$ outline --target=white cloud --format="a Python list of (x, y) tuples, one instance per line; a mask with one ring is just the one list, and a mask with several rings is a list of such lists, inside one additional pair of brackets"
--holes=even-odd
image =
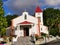
[(46, 0), (45, 2), (47, 5), (54, 6), (60, 5), (60, 0)]
[(35, 7), (38, 5), (39, 5), (43, 8), (47, 8), (51, 6), (51, 7), (56, 8), (60, 8), (60, 0), (9, 0), (3, 3), (5, 4), (3, 5), (7, 6), (7, 7), (10, 11), (14, 13), (19, 14), (26, 9), (31, 13), (35, 11)]
[(4, 1), (4, 5), (6, 5), (8, 9), (15, 13), (20, 13), (21, 10), (25, 10), (27, 7), (27, 9), (31, 9), (32, 10), (34, 6), (36, 6), (38, 2), (38, 0), (9, 0), (5, 2)]
[(5, 2), (5, 5), (11, 8), (11, 7), (19, 9), (18, 8), (24, 7), (28, 7), (34, 5), (36, 5), (38, 2), (38, 0), (7, 0), (9, 1)]
[(14, 5), (16, 6), (20, 6), (18, 5), (23, 6), (35, 5), (37, 1), (38, 0), (16, 0), (15, 2), (14, 0)]

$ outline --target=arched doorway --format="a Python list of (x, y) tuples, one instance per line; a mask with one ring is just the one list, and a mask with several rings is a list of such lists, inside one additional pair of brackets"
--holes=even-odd
[(29, 36), (29, 27), (24, 27), (24, 36)]
[(20, 30), (23, 30), (23, 35), (25, 36), (29, 36), (30, 34), (30, 30), (32, 26), (33, 25), (20, 25)]

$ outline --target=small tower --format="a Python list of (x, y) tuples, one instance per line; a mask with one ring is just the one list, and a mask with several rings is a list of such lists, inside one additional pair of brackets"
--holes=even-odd
[(38, 35), (41, 35), (40, 30), (40, 24), (43, 25), (43, 13), (39, 6), (38, 6), (35, 11), (35, 17), (39, 18), (38, 19)]
[(40, 18), (40, 24), (43, 25), (43, 12), (39, 6), (38, 6), (35, 11), (35, 17)]

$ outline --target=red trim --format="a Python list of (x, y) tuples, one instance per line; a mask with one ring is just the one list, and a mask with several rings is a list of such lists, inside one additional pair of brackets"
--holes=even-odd
[(19, 23), (21, 24), (34, 24), (32, 22), (24, 21), (24, 22)]
[(13, 19), (12, 21), (11, 27), (11, 31), (10, 35), (13, 35), (14, 26), (13, 25)]
[(43, 12), (39, 6), (38, 6), (35, 11), (36, 12)]
[(38, 33), (39, 37), (41, 35), (40, 30), (40, 18), (38, 16), (38, 29), (39, 35)]
[(13, 19), (12, 22), (11, 29), (13, 29)]

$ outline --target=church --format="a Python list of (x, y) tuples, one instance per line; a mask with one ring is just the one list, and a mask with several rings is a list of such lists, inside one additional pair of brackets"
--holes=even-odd
[(40, 36), (42, 32), (43, 33), (49, 34), (48, 29), (48, 27), (43, 24), (43, 12), (39, 6), (38, 6), (35, 11), (35, 16), (30, 15), (29, 12), (26, 11), (22, 12), (23, 13), (19, 16), (11, 20), (12, 24), (11, 22), (11, 26), (12, 32), (11, 31), (12, 34), (20, 37), (21, 36), (31, 36), (33, 34)]

